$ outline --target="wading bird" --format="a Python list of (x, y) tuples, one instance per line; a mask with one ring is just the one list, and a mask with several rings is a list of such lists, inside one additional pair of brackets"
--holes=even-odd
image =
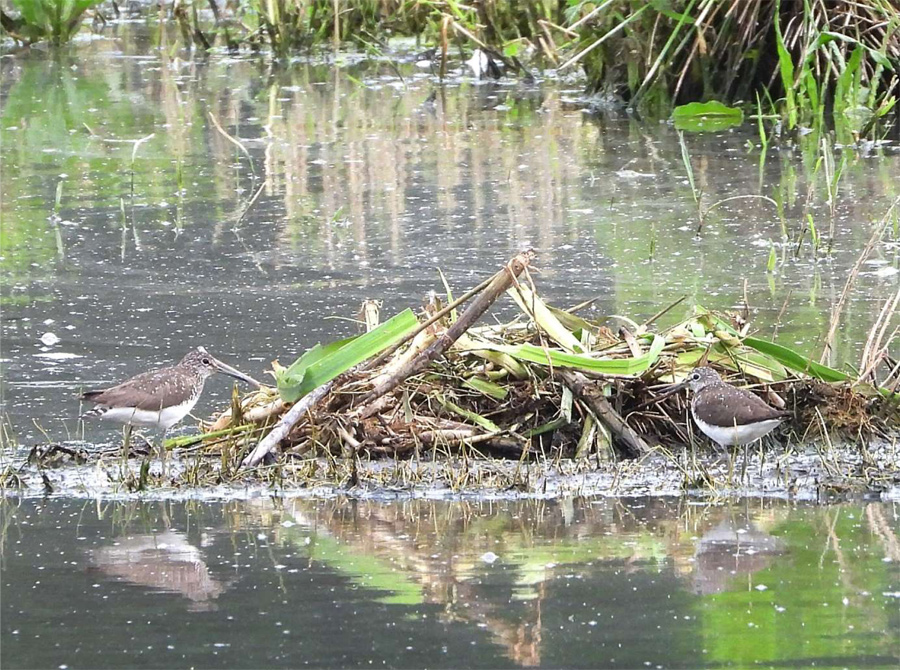
[(96, 404), (94, 408), (83, 414), (81, 418), (96, 418), (122, 423), (126, 425), (125, 446), (127, 458), (128, 443), (133, 426), (152, 427), (166, 431), (185, 417), (197, 403), (202, 393), (207, 378), (216, 373), (223, 373), (259, 388), (260, 382), (213, 357), (202, 347), (197, 347), (175, 365), (143, 373), (110, 388), (84, 392), (80, 399)]

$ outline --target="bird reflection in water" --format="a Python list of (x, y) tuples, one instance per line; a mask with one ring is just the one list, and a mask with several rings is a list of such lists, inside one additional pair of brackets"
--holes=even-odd
[(117, 540), (117, 544), (89, 551), (92, 566), (109, 577), (162, 592), (178, 594), (189, 599), (189, 611), (211, 611), (216, 609), (215, 600), (228, 589), (229, 583), (218, 579), (211, 575), (199, 549), (190, 543), (184, 534), (174, 531), (167, 531), (157, 534), (131, 535)]
[(784, 552), (785, 546), (782, 540), (767, 533), (752, 523), (741, 525), (730, 518), (726, 518), (704, 533), (697, 544), (695, 554), (696, 562), (693, 574), (694, 591), (700, 595), (716, 594), (733, 588), (737, 576), (742, 575), (749, 576), (770, 566), (776, 557)]

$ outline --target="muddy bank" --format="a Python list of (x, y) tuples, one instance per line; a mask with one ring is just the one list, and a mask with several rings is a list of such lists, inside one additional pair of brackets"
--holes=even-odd
[[(228, 480), (208, 480), (210, 465), (182, 459), (130, 461), (125, 468), (116, 457), (74, 464), (70, 455), (51, 447), (61, 461), (59, 467), (42, 467), (28, 462), (8, 466), (2, 479), (4, 494), (24, 497), (69, 496), (109, 499), (241, 499), (265, 497), (346, 497), (362, 499), (548, 499), (571, 496), (687, 496), (698, 500), (741, 497), (760, 497), (825, 502), (862, 497), (900, 501), (900, 447), (895, 443), (883, 442), (869, 448), (865, 455), (854, 445), (822, 447), (813, 444), (803, 449), (752, 449), (736, 458), (731, 472), (728, 458), (720, 455), (681, 453), (654, 453), (640, 459), (598, 463), (592, 459), (525, 462), (454, 457), (437, 461), (385, 459), (355, 461), (357, 465), (319, 457), (298, 459), (258, 469)], [(75, 454), (84, 453), (82, 444), (71, 443), (58, 446)], [(190, 485), (190, 478), (203, 477), (203, 486)]]

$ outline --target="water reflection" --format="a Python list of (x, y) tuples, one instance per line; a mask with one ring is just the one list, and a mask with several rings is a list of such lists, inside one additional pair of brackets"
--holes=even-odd
[(783, 554), (785, 546), (783, 541), (758, 528), (754, 523), (742, 526), (737, 525), (734, 519), (729, 517), (705, 532), (698, 542), (695, 554), (696, 566), (694, 573), (694, 587), (697, 593), (704, 595), (718, 593), (727, 590), (738, 575), (750, 577), (755, 573), (770, 566), (776, 557)]
[[(352, 667), (385, 663), (397, 667), (532, 667), (636, 667), (647, 663), (676, 667), (769, 664), (881, 666), (900, 662), (897, 597), (900, 590), (900, 509), (882, 502), (813, 509), (755, 500), (733, 505), (696, 505), (677, 501), (572, 499), (558, 502), (481, 503), (266, 500), (224, 504), (124, 503), (96, 504), (64, 499), (4, 500), (2, 658), (7, 665), (113, 667), (141, 663), (151, 668), (187, 664), (295, 667), (302, 661), (318, 667)], [(77, 638), (78, 655), (73, 659), (65, 645)], [(42, 643), (51, 630), (60, 645)]]
[(126, 582), (149, 589), (178, 594), (191, 601), (188, 610), (193, 611), (205, 611), (215, 609), (215, 600), (227, 587), (227, 582), (212, 577), (200, 549), (189, 542), (183, 533), (166, 531), (158, 534), (130, 535), (117, 540), (113, 544), (89, 552), (89, 563), (110, 579)]

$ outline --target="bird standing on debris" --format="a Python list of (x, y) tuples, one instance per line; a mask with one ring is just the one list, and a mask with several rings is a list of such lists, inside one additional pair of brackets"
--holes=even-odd
[(111, 388), (84, 392), (80, 399), (97, 404), (94, 408), (83, 414), (81, 418), (97, 418), (126, 424), (126, 447), (133, 426), (153, 427), (165, 431), (183, 419), (192, 409), (200, 398), (207, 378), (216, 373), (223, 373), (259, 388), (259, 382), (211, 356), (204, 347), (198, 347), (186, 355), (178, 364), (140, 374)]
[(689, 387), (692, 392), (691, 413), (695, 422), (702, 432), (721, 447), (748, 444), (766, 435), (792, 413), (771, 407), (753, 393), (733, 386), (724, 382), (716, 371), (708, 367), (701, 367), (692, 371), (677, 388)]

